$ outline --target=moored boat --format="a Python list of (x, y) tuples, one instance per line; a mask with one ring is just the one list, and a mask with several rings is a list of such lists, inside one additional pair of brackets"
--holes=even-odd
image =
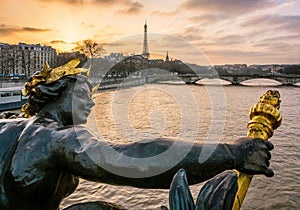
[(23, 96), (22, 95), (21, 90), (24, 88), (22, 87), (10, 87), (6, 88), (0, 88), (0, 111), (10, 110), (15, 109), (21, 108), (21, 106), (27, 102), (27, 97)]

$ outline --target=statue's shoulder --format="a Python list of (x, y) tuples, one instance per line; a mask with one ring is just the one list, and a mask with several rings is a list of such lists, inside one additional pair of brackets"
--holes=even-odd
[(5, 175), (5, 173), (10, 162), (15, 149), (17, 147), (19, 139), (20, 136), (27, 124), (28, 120), (23, 118), (24, 119), (19, 118), (21, 119), (1, 119), (0, 122), (0, 185), (2, 186), (1, 180), (5, 180), (1, 178)]
[(0, 119), (0, 129), (3, 133), (6, 130), (15, 129), (19, 127), (21, 128), (25, 127), (25, 126), (28, 121), (28, 119), (26, 118), (16, 118), (14, 119)]
[(80, 139), (83, 138), (91, 138), (93, 135), (86, 127), (78, 125), (70, 125), (72, 126), (67, 126), (61, 127), (59, 128), (55, 131), (57, 135), (61, 136), (61, 139), (64, 138)]
[(65, 148), (68, 150), (72, 150), (75, 148), (79, 148), (89, 143), (91, 139), (94, 139), (92, 134), (85, 127), (81, 126), (76, 126), (72, 125), (74, 126), (69, 126), (63, 127), (51, 132), (51, 141), (49, 141), (52, 145), (53, 150), (60, 151), (61, 151), (61, 148)]

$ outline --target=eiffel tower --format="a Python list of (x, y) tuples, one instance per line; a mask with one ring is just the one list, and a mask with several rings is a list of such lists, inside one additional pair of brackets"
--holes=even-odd
[(147, 32), (147, 24), (145, 20), (144, 31), (144, 40), (143, 47), (143, 51), (142, 55), (143, 57), (148, 59), (150, 56), (149, 50), (148, 47)]

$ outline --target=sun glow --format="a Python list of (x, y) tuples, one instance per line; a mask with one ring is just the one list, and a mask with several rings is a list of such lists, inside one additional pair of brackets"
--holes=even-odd
[[(250, 1), (246, 5), (244, 1), (231, 1), (227, 4), (221, 1), (210, 1), (209, 6), (203, 5), (203, 1), (181, 0), (167, 0), (159, 2), (142, 0), (136, 1), (70, 1), (66, 0), (58, 1), (44, 1), (30, 0), (26, 1), (10, 0), (0, 0), (0, 29), (1, 43), (15, 44), (21, 42), (31, 44), (48, 44), (60, 51), (70, 51), (75, 47), (74, 43), (87, 39), (91, 39), (101, 43), (116, 43), (118, 39), (126, 40), (126, 36), (132, 37), (136, 34), (143, 33), (144, 20), (147, 19), (149, 38), (149, 49), (150, 53), (158, 52), (163, 54), (167, 51), (178, 59), (193, 63), (203, 63), (197, 56), (201, 50), (213, 64), (238, 63), (254, 64), (287, 63), (299, 63), (299, 50), (300, 40), (296, 30), (299, 23), (300, 4), (295, 0), (293, 4), (282, 1), (271, 1), (275, 4), (268, 6), (267, 0), (262, 0), (263, 8), (255, 6), (257, 1)], [(173, 42), (166, 42), (169, 40), (151, 40), (150, 32), (177, 37), (193, 45), (200, 50), (190, 52)], [(141, 53), (143, 40), (141, 36), (136, 38), (140, 45), (136, 46), (128, 43), (129, 47), (123, 50), (123, 46), (117, 46), (113, 52)], [(233, 8), (238, 8), (246, 12), (241, 14), (237, 9), (230, 14), (225, 11)], [(243, 8), (249, 4), (249, 9)], [(187, 54), (186, 58), (182, 54)]]

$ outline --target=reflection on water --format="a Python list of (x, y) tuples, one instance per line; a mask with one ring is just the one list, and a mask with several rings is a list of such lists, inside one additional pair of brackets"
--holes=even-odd
[(251, 86), (277, 86), (281, 85), (281, 83), (275, 80), (269, 79), (252, 79), (241, 83), (242, 85)]
[[(279, 86), (283, 84), (275, 80), (269, 79), (251, 79), (240, 83), (242, 84), (240, 85), (249, 86), (265, 86), (263, 87), (272, 86)], [(196, 82), (196, 84), (205, 85), (231, 85), (231, 82), (220, 79), (209, 79), (205, 78), (207, 79), (203, 79)], [(300, 83), (296, 83), (295, 86), (300, 86)]]
[[(217, 133), (221, 138), (221, 142), (231, 142), (246, 135), (247, 131), (248, 113), (250, 107), (257, 102), (259, 98), (269, 87), (219, 86), (211, 86), (209, 92), (206, 86), (192, 85), (156, 84), (158, 85), (148, 85), (115, 91), (108, 91), (99, 93), (95, 101), (96, 105), (89, 119), (87, 127), (97, 135), (101, 135), (107, 140), (121, 143), (144, 138), (157, 138), (158, 136), (170, 138), (176, 140), (182, 132), (191, 132), (190, 136), (194, 137), (196, 142), (204, 142), (208, 140), (209, 133), (215, 130), (222, 129), (222, 133)], [(271, 140), (275, 147), (272, 153), (271, 167), (275, 171), (275, 175), (272, 179), (260, 176), (254, 177), (244, 202), (243, 209), (297, 209), (300, 205), (300, 170), (299, 155), (300, 147), (298, 141), (300, 134), (299, 124), (300, 118), (300, 89), (296, 87), (281, 87), (271, 87), (280, 91), (282, 99), (281, 111), (283, 118), (283, 124), (275, 132)], [(77, 202), (101, 200), (116, 203), (130, 209), (158, 209), (162, 205), (168, 205), (168, 190), (150, 190), (121, 186), (113, 186), (81, 180), (79, 187), (73, 194), (63, 201), (61, 208), (65, 207)], [(182, 130), (183, 123), (190, 124), (190, 121), (182, 122), (182, 100), (187, 104), (195, 103), (197, 107), (183, 107), (187, 109), (186, 119), (196, 118), (190, 130)], [(224, 99), (212, 102), (211, 97), (213, 92), (220, 92), (224, 93)], [(226, 105), (224, 109), (225, 115), (214, 119), (213, 115), (219, 116), (221, 112), (213, 111), (215, 106), (221, 111), (221, 105), (224, 100)], [(196, 198), (202, 183), (191, 187), (194, 198)], [(123, 105), (125, 97), (127, 104)], [(195, 124), (197, 133), (195, 137)], [(192, 98), (187, 95), (192, 94)]]

